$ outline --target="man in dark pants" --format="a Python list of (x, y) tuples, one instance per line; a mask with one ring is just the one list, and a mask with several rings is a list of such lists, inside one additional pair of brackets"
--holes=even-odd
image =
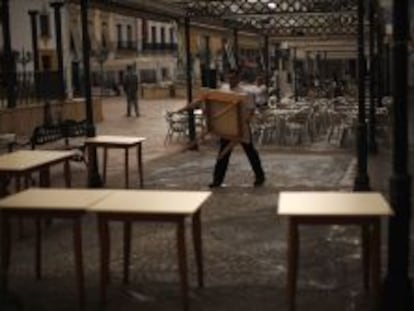
[[(211, 188), (220, 187), (224, 179), (227, 169), (232, 150), (231, 141), (220, 137), (220, 148), (214, 170), (213, 181), (209, 186)], [(261, 163), (259, 155), (251, 140), (248, 142), (240, 142), (247, 156), (255, 175), (254, 187), (262, 186), (265, 180), (265, 175)], [(239, 85), (239, 77), (237, 71), (230, 71), (228, 75), (229, 90), (226, 91), (237, 93), (245, 93), (243, 89)], [(247, 100), (244, 102), (244, 106), (251, 118), (255, 107), (254, 101), (252, 96), (246, 96)]]
[(137, 93), (138, 89), (138, 78), (135, 72), (134, 71), (133, 66), (129, 65), (127, 67), (127, 71), (124, 77), (123, 84), (124, 89), (127, 99), (127, 117), (131, 116), (131, 109), (134, 109), (135, 113), (137, 117), (139, 116), (138, 101)]

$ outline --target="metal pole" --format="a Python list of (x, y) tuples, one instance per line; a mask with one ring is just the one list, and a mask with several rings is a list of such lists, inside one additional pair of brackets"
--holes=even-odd
[(293, 52), (294, 52), (293, 67), (293, 74), (294, 92), (295, 100), (297, 103), (298, 99), (298, 93), (297, 69), (297, 47), (294, 47)]
[(54, 10), (55, 25), (56, 37), (56, 49), (58, 65), (59, 85), (59, 93), (61, 98), (64, 99), (65, 97), (65, 92), (64, 69), (63, 52), (62, 37), (62, 28), (61, 13), (61, 9), (64, 4), (63, 2), (52, 2), (50, 5)]
[[(88, 14), (89, 0), (81, 0), (81, 14), (82, 36), (82, 51), (84, 71), (83, 73), (85, 93), (86, 114), (87, 128), (87, 137), (94, 137), (96, 134), (93, 117), (92, 97), (91, 92), (90, 69), (90, 45), (88, 29)], [(95, 148), (91, 157), (95, 160), (88, 164), (94, 166), (90, 168), (91, 172), (88, 182), (88, 186), (92, 188), (101, 187), (103, 184), (98, 171), (98, 160)]]
[(29, 12), (31, 24), (32, 38), (32, 47), (34, 67), (34, 71), (35, 73), (39, 71), (39, 53), (38, 44), (37, 23), (37, 19), (39, 12), (35, 10), (30, 10)]
[(370, 91), (369, 114), (369, 122), (368, 141), (369, 151), (375, 155), (378, 151), (378, 147), (376, 139), (376, 119), (375, 110), (376, 102), (377, 72), (376, 49), (375, 45), (376, 41), (376, 0), (369, 0), (369, 48), (370, 68), (369, 72), (370, 84)]
[(366, 116), (365, 111), (365, 73), (366, 73), (364, 49), (364, 18), (365, 14), (364, 1), (358, 1), (358, 37), (357, 41), (358, 49), (358, 111), (357, 138), (357, 174), (354, 181), (354, 191), (365, 191), (370, 190), (369, 179), (367, 171), (367, 127), (365, 119)]
[(388, 237), (388, 258), (387, 273), (385, 281), (385, 300), (384, 305), (386, 311), (397, 310), (406, 311), (413, 310), (413, 295), (412, 282), (409, 276), (410, 240), (411, 196), (411, 177), (408, 171), (408, 69), (409, 17), (409, 11), (408, 0), (393, 1), (393, 75), (393, 139), (393, 172), (390, 181), (390, 200), (395, 215), (389, 218)]
[[(190, 30), (190, 17), (185, 17), (185, 36), (186, 58), (186, 65), (187, 87), (187, 100), (189, 104), (193, 101), (192, 78), (192, 63), (191, 59)], [(189, 137), (191, 149), (194, 150), (198, 149), (196, 140), (195, 123), (194, 112), (192, 108), (188, 112)]]
[(234, 48), (234, 54), (236, 67), (235, 69), (239, 70), (239, 45), (238, 34), (238, 30), (236, 29), (235, 28), (233, 32)]
[(4, 61), (4, 70), (6, 78), (7, 88), (7, 108), (14, 108), (16, 105), (16, 84), (17, 80), (16, 75), (15, 61), (13, 56), (11, 44), (10, 19), (9, 12), (9, 0), (2, 0), (2, 10), (1, 15), (3, 35)]
[(382, 99), (384, 95), (384, 80), (383, 76), (384, 72), (383, 68), (384, 66), (384, 28), (383, 9), (380, 7), (378, 7), (377, 16), (377, 45), (378, 49), (377, 58), (377, 107), (382, 107)]
[(391, 91), (391, 47), (389, 42), (386, 42), (384, 47), (385, 51), (385, 68), (384, 72), (385, 86), (385, 95), (390, 97)]
[(270, 71), (269, 52), (269, 36), (267, 35), (265, 35), (264, 40), (264, 53), (265, 71), (265, 76), (266, 92), (268, 92), (270, 85), (270, 79), (269, 75)]

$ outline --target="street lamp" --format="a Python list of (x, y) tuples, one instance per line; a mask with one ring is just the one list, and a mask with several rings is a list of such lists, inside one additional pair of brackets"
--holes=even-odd
[[(26, 93), (28, 90), (28, 86), (29, 84), (27, 80), (26, 69), (27, 64), (31, 62), (33, 59), (32, 55), (29, 51), (25, 51), (24, 47), (22, 47), (21, 52), (17, 51), (14, 53), (16, 64), (20, 64), (22, 67), (22, 76), (21, 83), (22, 93), (29, 95)], [(27, 104), (29, 100), (29, 96), (26, 96), (26, 102)]]

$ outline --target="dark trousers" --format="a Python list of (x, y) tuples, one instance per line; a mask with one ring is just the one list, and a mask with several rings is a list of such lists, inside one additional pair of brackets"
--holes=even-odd
[[(229, 143), (232, 143), (226, 139), (220, 138), (220, 148), (217, 161), (215, 165), (213, 179), (214, 183), (221, 184), (223, 181), (225, 176), (229, 161), (232, 152), (232, 148), (229, 150), (221, 157), (220, 156), (223, 150), (225, 150)], [(253, 143), (241, 143), (242, 146), (248, 158), (250, 164), (255, 174), (256, 179), (260, 179), (264, 178), (264, 173), (259, 156), (258, 152), (254, 147)]]
[(138, 100), (137, 96), (127, 95), (127, 116), (131, 116), (131, 112), (132, 108), (135, 112), (135, 115), (138, 116), (140, 115), (138, 105)]

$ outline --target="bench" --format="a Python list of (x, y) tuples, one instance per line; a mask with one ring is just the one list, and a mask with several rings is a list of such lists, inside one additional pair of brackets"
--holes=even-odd
[(16, 134), (12, 133), (3, 133), (5, 134), (0, 134), (0, 148), (2, 148), (6, 147), (9, 153), (13, 151), (13, 148), (16, 143)]
[(87, 124), (86, 120), (81, 121), (69, 120), (65, 120), (60, 123), (52, 125), (44, 125), (38, 126), (34, 129), (31, 137), (30, 138), (30, 145), (32, 150), (36, 149), (37, 146), (55, 142), (63, 141), (64, 145), (61, 147), (56, 148), (58, 149), (71, 150), (75, 149), (80, 151), (79, 156), (75, 158), (75, 160), (84, 161), (84, 156), (83, 156), (85, 149), (84, 144), (76, 145), (70, 144), (70, 138), (81, 137), (86, 137), (87, 131)]

